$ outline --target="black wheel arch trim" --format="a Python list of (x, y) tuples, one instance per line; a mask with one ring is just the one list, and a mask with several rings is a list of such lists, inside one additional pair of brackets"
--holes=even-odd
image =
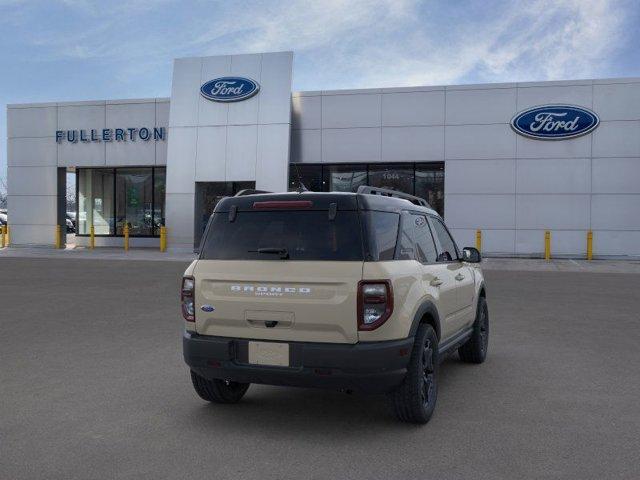
[[(486, 291), (486, 287), (483, 279), (483, 281), (480, 284), (478, 291), (478, 293), (476, 303), (476, 316), (477, 318), (477, 314), (480, 303), (480, 299), (481, 297), (485, 299), (485, 303), (487, 298)], [(474, 318), (474, 325), (476, 320)]]
[(441, 337), (441, 324), (438, 312), (436, 307), (434, 303), (429, 300), (427, 300), (420, 305), (414, 316), (409, 334), (409, 337), (414, 337), (421, 322), (425, 315), (428, 314), (432, 317), (437, 336), (440, 341)]
[[(482, 280), (478, 289), (478, 296), (484, 296), (486, 300), (486, 286), (484, 280)], [(484, 292), (484, 295), (481, 295), (481, 292)]]

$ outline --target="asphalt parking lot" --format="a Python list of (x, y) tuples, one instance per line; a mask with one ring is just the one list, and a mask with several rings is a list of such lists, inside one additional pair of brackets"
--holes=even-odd
[(181, 323), (177, 302), (179, 279), (186, 264), (179, 262), (17, 258), (0, 258), (0, 479), (227, 479), (468, 478), (483, 479), (574, 478), (578, 479), (637, 478), (640, 467), (640, 275), (562, 272), (487, 271), (486, 275), (492, 329), (488, 362), (479, 366), (465, 365), (452, 356), (441, 369), (439, 398), (435, 416), (428, 425), (419, 427), (398, 423), (386, 408), (384, 397), (369, 397), (328, 391), (252, 386), (242, 403), (232, 406), (213, 406), (201, 401), (193, 391), (181, 355)]

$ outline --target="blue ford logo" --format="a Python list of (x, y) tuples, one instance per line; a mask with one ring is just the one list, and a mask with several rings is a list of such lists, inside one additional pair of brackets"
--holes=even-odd
[(201, 308), (202, 311), (207, 312), (212, 312), (216, 309), (213, 306), (209, 305), (202, 305)]
[(202, 96), (212, 101), (225, 102), (232, 102), (244, 100), (253, 96), (258, 93), (260, 86), (256, 81), (247, 78), (239, 77), (221, 77), (209, 81), (203, 84), (200, 89)]
[(511, 120), (511, 127), (519, 134), (530, 138), (539, 139), (560, 140), (584, 135), (594, 130), (599, 125), (599, 118), (594, 112), (582, 107), (566, 105), (547, 105), (534, 107), (519, 113)]

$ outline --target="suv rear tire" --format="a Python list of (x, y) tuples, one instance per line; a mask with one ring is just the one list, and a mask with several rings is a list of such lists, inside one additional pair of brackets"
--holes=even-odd
[(437, 335), (431, 326), (426, 324), (421, 324), (417, 331), (405, 379), (399, 387), (389, 394), (390, 399), (396, 415), (399, 420), (406, 422), (423, 424), (429, 421), (433, 413), (437, 398), (438, 343)]
[(472, 334), (468, 341), (457, 350), (461, 360), (467, 363), (472, 363), (479, 364), (484, 362), (487, 354), (489, 333), (489, 320), (487, 303), (485, 297), (479, 297), (477, 311)]
[(215, 403), (228, 404), (237, 403), (244, 396), (250, 385), (249, 383), (239, 383), (217, 379), (209, 380), (191, 371), (191, 377), (194, 389), (199, 396), (204, 400)]

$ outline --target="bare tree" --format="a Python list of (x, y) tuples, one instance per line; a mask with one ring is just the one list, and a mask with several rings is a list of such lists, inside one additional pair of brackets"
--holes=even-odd
[(66, 210), (72, 212), (76, 210), (76, 183), (75, 174), (67, 174), (66, 191)]
[(7, 185), (6, 180), (2, 177), (0, 177), (0, 208), (7, 208)]

